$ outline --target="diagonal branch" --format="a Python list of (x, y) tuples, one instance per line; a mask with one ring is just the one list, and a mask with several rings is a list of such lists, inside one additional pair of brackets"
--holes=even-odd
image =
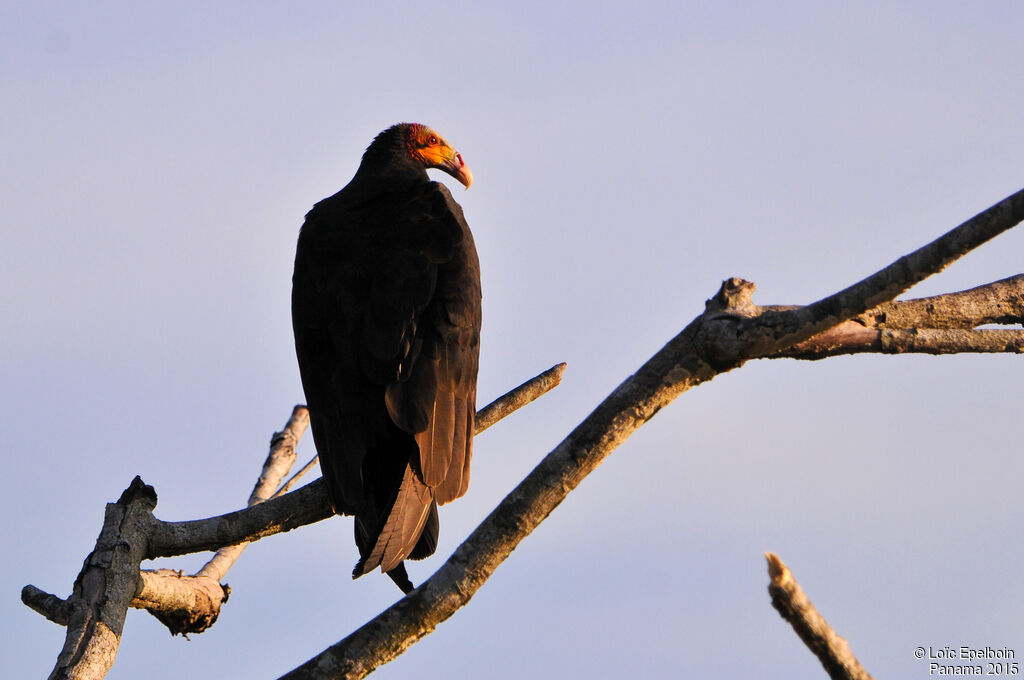
[(475, 418), (474, 436), (478, 435), (512, 413), (533, 401), (558, 385), (566, 367), (566, 363), (562, 362), (523, 383), (477, 411)]
[(314, 455), (305, 465), (296, 472), (274, 492), (272, 498), (280, 497), (289, 491), (296, 481), (297, 481), (312, 469), (318, 462), (318, 455)]
[(873, 680), (855, 657), (846, 640), (837, 634), (811, 603), (787, 567), (776, 554), (768, 552), (766, 556), (771, 582), (768, 589), (774, 607), (793, 628), (804, 643), (819, 659), (832, 680)]

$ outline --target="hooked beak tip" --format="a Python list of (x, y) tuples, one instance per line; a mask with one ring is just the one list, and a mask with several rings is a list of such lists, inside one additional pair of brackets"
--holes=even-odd
[(464, 185), (466, 190), (469, 189), (473, 181), (473, 175), (469, 168), (464, 163), (458, 171), (457, 179)]

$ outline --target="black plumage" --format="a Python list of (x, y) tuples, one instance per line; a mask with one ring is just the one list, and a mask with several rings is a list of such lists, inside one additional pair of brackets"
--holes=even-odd
[(435, 551), (438, 533), (437, 506), (464, 495), (469, 482), (481, 318), (480, 273), (474, 242), (461, 209), (444, 186), (429, 180), (425, 169), (437, 166), (469, 187), (473, 177), (460, 156), (434, 130), (418, 124), (400, 124), (383, 131), (369, 146), (353, 179), (343, 190), (317, 203), (307, 215), (298, 240), (293, 280), (292, 311), (297, 356), (317, 450), (335, 513), (355, 516), (355, 534), (360, 556), (353, 578), (380, 566), (405, 591), (412, 590), (402, 560), (426, 558)]

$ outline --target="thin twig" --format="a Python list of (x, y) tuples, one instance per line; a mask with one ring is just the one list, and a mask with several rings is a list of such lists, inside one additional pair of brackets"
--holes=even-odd
[(538, 398), (558, 385), (566, 367), (565, 362), (556, 365), (508, 392), (477, 411), (475, 418), (475, 427), (474, 434), (478, 435), (502, 419)]
[[(296, 445), (309, 425), (309, 412), (305, 406), (299, 405), (294, 407), (291, 416), (283, 429), (273, 435), (268, 455), (261, 474), (248, 500), (249, 507), (259, 504), (273, 497), (282, 477), (288, 473), (296, 458)], [(223, 579), (249, 543), (244, 542), (220, 548), (216, 553), (194, 576), (198, 577), (206, 577), (218, 582)]]
[(273, 494), (272, 498), (278, 497), (288, 492), (295, 482), (312, 469), (318, 462), (318, 455), (314, 455), (303, 467), (296, 472)]

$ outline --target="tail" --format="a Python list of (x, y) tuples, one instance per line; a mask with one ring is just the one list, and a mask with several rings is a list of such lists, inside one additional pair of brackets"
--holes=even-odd
[[(366, 535), (368, 527), (362, 527), (365, 533), (360, 537), (359, 517), (357, 517), (357, 539), (362, 555), (353, 572), (354, 579), (379, 567), (384, 572), (390, 572), (400, 566), (403, 560), (409, 557), (421, 559), (433, 553), (437, 537), (437, 520), (436, 507), (430, 489), (418, 479), (411, 466), (407, 463), (401, 482), (382, 528), (375, 538)], [(431, 531), (425, 532), (428, 523), (432, 525)], [(374, 540), (372, 547), (366, 539)]]

